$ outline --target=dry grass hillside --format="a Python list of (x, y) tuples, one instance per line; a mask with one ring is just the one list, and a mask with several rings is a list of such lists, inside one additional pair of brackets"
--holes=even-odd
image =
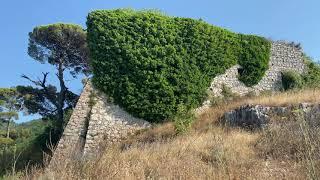
[[(320, 176), (320, 158), (318, 153), (320, 149), (320, 132), (318, 127), (310, 127), (301, 120), (293, 118), (273, 118), (271, 124), (267, 129), (250, 131), (245, 129), (226, 127), (219, 124), (219, 118), (225, 111), (230, 110), (244, 104), (261, 104), (273, 106), (292, 104), (303, 102), (320, 102), (320, 90), (305, 90), (299, 91), (251, 97), (238, 98), (234, 100), (216, 105), (199, 115), (191, 130), (187, 133), (176, 135), (173, 124), (169, 123), (157, 126), (152, 129), (142, 132), (120, 144), (106, 149), (98, 159), (86, 162), (65, 160), (58, 165), (49, 169), (36, 169), (21, 174), (21, 178), (30, 179), (309, 179), (315, 179)], [(15, 175), (7, 178), (19, 177)]]

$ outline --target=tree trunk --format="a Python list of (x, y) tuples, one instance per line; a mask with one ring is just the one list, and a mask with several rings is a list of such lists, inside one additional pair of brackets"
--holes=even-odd
[(58, 128), (63, 128), (64, 118), (64, 105), (66, 93), (67, 89), (64, 82), (64, 76), (63, 71), (64, 73), (63, 65), (62, 61), (61, 61), (58, 66), (58, 74), (57, 74), (59, 81), (60, 87), (60, 91), (58, 95), (57, 112), (58, 113), (57, 116), (59, 122), (58, 126), (60, 127)]
[(7, 124), (6, 137), (6, 138), (10, 138), (10, 121), (12, 120), (8, 119)]

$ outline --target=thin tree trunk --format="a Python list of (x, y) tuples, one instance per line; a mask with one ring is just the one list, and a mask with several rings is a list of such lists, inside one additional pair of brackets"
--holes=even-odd
[(10, 138), (10, 123), (11, 119), (10, 118), (7, 122), (7, 126), (6, 135), (7, 138)]
[(63, 128), (64, 116), (64, 109), (63, 111), (65, 99), (67, 89), (64, 82), (63, 65), (63, 64), (61, 61), (58, 66), (58, 75), (57, 75), (59, 80), (60, 88), (60, 92), (58, 96), (58, 101), (57, 114), (58, 112), (57, 116), (59, 123), (59, 128)]

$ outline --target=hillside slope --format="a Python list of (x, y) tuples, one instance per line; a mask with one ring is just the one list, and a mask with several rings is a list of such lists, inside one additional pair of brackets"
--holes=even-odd
[(274, 117), (271, 124), (264, 130), (248, 130), (223, 126), (218, 122), (223, 113), (244, 104), (260, 104), (272, 106), (295, 104), (302, 102), (320, 103), (320, 90), (304, 90), (291, 92), (239, 98), (214, 106), (198, 117), (190, 132), (183, 134), (176, 134), (172, 123), (167, 123), (142, 132), (122, 143), (106, 149), (98, 159), (87, 162), (71, 161), (64, 161), (57, 167), (53, 167), (49, 170), (36, 170), (27, 176), (31, 178), (58, 179), (121, 179), (125, 178), (134, 179), (158, 179), (162, 178), (175, 179), (267, 179), (302, 179), (318, 177), (320, 170), (318, 153), (320, 149), (319, 127), (306, 126), (303, 120), (295, 118), (280, 118)]

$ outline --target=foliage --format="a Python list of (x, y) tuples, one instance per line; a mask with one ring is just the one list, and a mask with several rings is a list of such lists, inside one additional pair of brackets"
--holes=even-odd
[(308, 68), (308, 69), (307, 73), (302, 75), (303, 80), (304, 82), (304, 86), (312, 88), (319, 88), (320, 86), (320, 67), (319, 63), (314, 62), (310, 57), (305, 57), (305, 62)]
[(303, 86), (303, 82), (302, 78), (300, 74), (294, 71), (284, 71), (286, 72), (282, 72), (282, 83), (284, 90), (297, 89), (302, 88)]
[[(17, 86), (17, 91), (18, 89), (19, 93), (23, 95), (24, 102), (24, 106), (26, 106), (28, 113), (32, 114), (36, 114), (37, 113), (44, 117), (52, 118), (54, 117), (57, 110), (56, 104), (58, 104), (58, 97), (59, 93), (56, 87), (52, 85), (48, 84), (45, 88), (40, 88), (29, 86)], [(67, 90), (64, 103), (65, 104), (64, 108), (65, 110), (72, 109), (75, 105), (77, 101), (78, 97), (78, 95), (68, 90)]]
[[(27, 113), (34, 114), (39, 114), (43, 116), (43, 119), (17, 125), (13, 122), (11, 131), (7, 130), (11, 134), (6, 138), (2, 138), (0, 144), (5, 144), (5, 148), (0, 153), (0, 175), (14, 167), (20, 170), (24, 169), (33, 164), (41, 165), (43, 161), (43, 153), (51, 153), (51, 149), (58, 141), (62, 132), (64, 123), (69, 119), (73, 108), (78, 100), (78, 95), (71, 92), (65, 84), (65, 72), (70, 73), (74, 78), (78, 73), (83, 73), (87, 74), (89, 72), (88, 57), (88, 50), (86, 40), (86, 33), (79, 25), (65, 24), (54, 24), (50, 25), (36, 27), (29, 34), (29, 41), (28, 54), (37, 61), (41, 63), (48, 63), (56, 68), (56, 74), (59, 84), (59, 88), (47, 82), (49, 73), (42, 72), (43, 77), (35, 80), (25, 75), (21, 76), (30, 81), (34, 86), (17, 86), (14, 90), (20, 103), (22, 103)], [(1, 111), (8, 110), (6, 99), (2, 98), (4, 90), (0, 88), (0, 97)], [(5, 128), (0, 124), (0, 135), (4, 136)], [(1, 113), (7, 116), (12, 114), (9, 110)], [(11, 94), (9, 97), (16, 97)]]
[(10, 138), (6, 138), (0, 137), (0, 150), (4, 147), (10, 145), (14, 143), (14, 141)]
[[(14, 164), (16, 160), (15, 166), (16, 170), (21, 170), (26, 168), (26, 166), (35, 164), (36, 163), (41, 164), (43, 157), (43, 152), (47, 149), (42, 148), (42, 144), (46, 144), (46, 142), (40, 141), (39, 142), (38, 137), (44, 133), (46, 128), (50, 126), (50, 124), (40, 119), (41, 120), (34, 120), (26, 123), (16, 124), (12, 124), (12, 130), (11, 128), (10, 138), (0, 138), (0, 145), (5, 146), (5, 148), (0, 149), (0, 175), (7, 171), (11, 171)], [(2, 130), (0, 130), (0, 134), (2, 134)], [(3, 145), (5, 141), (7, 145)]]
[(246, 70), (238, 78), (249, 86), (253, 85), (261, 79), (268, 66), (270, 47), (270, 42), (263, 38), (258, 36), (236, 34), (224, 29), (212, 26), (200, 20), (186, 18), (168, 17), (153, 11), (112, 10), (114, 11), (100, 10), (89, 14), (87, 19), (88, 43), (92, 60), (93, 82), (97, 87), (114, 99), (116, 103), (123, 107), (129, 112), (138, 117), (151, 121), (161, 121), (175, 116), (181, 103), (187, 110), (199, 106), (206, 96), (206, 90), (213, 77), (224, 72), (228, 68), (238, 63)]
[(21, 109), (22, 111), (22, 99), (19, 93), (16, 88), (0, 88), (0, 102), (1, 100), (0, 109), (1, 109), (0, 114), (0, 120), (7, 122), (7, 127), (6, 138), (9, 138), (10, 136), (10, 124), (13, 119), (18, 120), (18, 114)]
[[(2, 174), (12, 171), (15, 162), (15, 171), (27, 170), (34, 165), (38, 167), (43, 166), (44, 154), (52, 154), (52, 149), (60, 139), (60, 130), (54, 125), (52, 120), (46, 120), (41, 119), (19, 124), (12, 124), (12, 127), (9, 140), (5, 140), (8, 138), (0, 138), (0, 180)], [(72, 111), (67, 111), (64, 117), (69, 118)], [(3, 134), (2, 130), (0, 128), (0, 134)], [(6, 146), (3, 142), (8, 142)], [(1, 149), (1, 144), (2, 142), (2, 147), (6, 147)], [(64, 121), (68, 121), (67, 119)]]
[(25, 107), (27, 108), (29, 113), (38, 113), (43, 116), (56, 121), (56, 125), (62, 130), (64, 123), (64, 115), (67, 110), (73, 108), (79, 96), (69, 91), (69, 90), (65, 83), (65, 75), (66, 69), (75, 78), (77, 74), (82, 73), (86, 74), (89, 72), (88, 53), (89, 53), (86, 41), (86, 31), (82, 29), (82, 27), (78, 25), (58, 23), (44, 26), (35, 27), (32, 32), (29, 33), (29, 41), (28, 54), (37, 61), (44, 63), (48, 63), (56, 67), (56, 74), (59, 84), (59, 88), (47, 83), (47, 77), (49, 73), (43, 73), (43, 79), (34, 80), (25, 75), (21, 76), (31, 82), (32, 82), (34, 86), (19, 86), (18, 89), (24, 96)]
[(33, 58), (38, 61), (42, 63), (46, 62), (52, 65), (56, 65), (63, 61), (64, 68), (69, 69), (74, 76), (80, 72), (86, 73), (89, 69), (88, 64), (88, 50), (86, 40), (86, 32), (81, 26), (72, 24), (66, 24), (58, 23), (48, 25), (35, 27), (32, 32), (29, 33), (29, 41), (28, 54)]
[(174, 124), (176, 132), (179, 133), (183, 133), (187, 132), (187, 130), (191, 127), (192, 123), (195, 118), (194, 114), (183, 105), (179, 105), (177, 110), (177, 114), (173, 119)]
[(3, 111), (1, 112), (0, 113), (0, 119), (7, 120), (16, 119), (17, 121), (18, 117), (18, 111), (22, 109), (22, 104), (21, 106), (22, 100), (16, 88), (0, 88), (0, 102), (1, 100), (0, 109)]
[(242, 66), (243, 70), (240, 74), (239, 79), (239, 80), (243, 82), (248, 86), (252, 86), (258, 83), (264, 75), (266, 70), (268, 69), (268, 64), (270, 57), (270, 50), (271, 46), (270, 43), (263, 38), (255, 36), (241, 35), (239, 35), (241, 39), (240, 43), (241, 43), (242, 50), (238, 61), (241, 66)]
[(221, 96), (211, 95), (209, 98), (210, 102), (210, 106), (215, 106), (219, 105), (224, 104), (231, 101), (231, 100), (235, 100), (234, 99), (239, 97), (240, 96), (236, 93), (232, 92), (231, 88), (227, 86), (224, 84), (222, 84), (221, 91), (222, 89), (221, 94)]
[(319, 88), (320, 86), (320, 65), (314, 61), (309, 57), (305, 56), (305, 62), (307, 69), (307, 71), (301, 75), (293, 71), (283, 72), (282, 79), (284, 90), (294, 89), (309, 88)]

